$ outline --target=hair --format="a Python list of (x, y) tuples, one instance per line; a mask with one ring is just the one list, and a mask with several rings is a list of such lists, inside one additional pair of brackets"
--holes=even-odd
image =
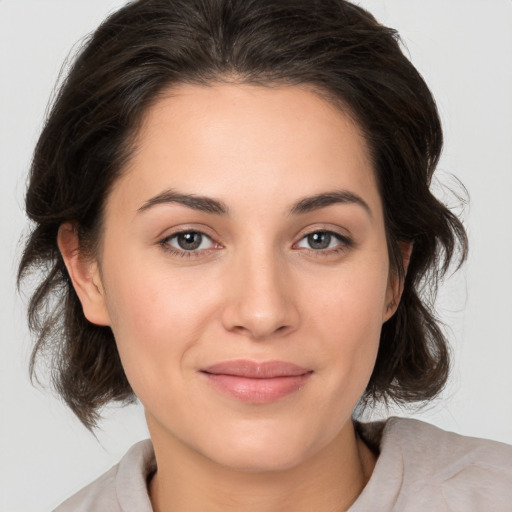
[[(67, 221), (75, 222), (82, 251), (93, 253), (100, 233), (105, 201), (130, 158), (143, 116), (161, 94), (180, 84), (242, 83), (246, 84), (310, 86), (354, 117), (366, 138), (383, 203), (390, 266), (403, 282), (403, 294), (395, 314), (383, 325), (376, 364), (361, 403), (366, 404), (393, 401), (401, 404), (431, 400), (444, 388), (449, 370), (449, 347), (433, 308), (436, 285), (457, 255), (461, 264), (467, 254), (467, 238), (462, 222), (429, 191), (432, 178), (442, 150), (442, 130), (435, 102), (422, 77), (402, 52), (397, 31), (379, 24), (369, 12), (344, 0), (142, 0), (131, 2), (107, 18), (84, 44), (57, 93), (34, 152), (26, 198), (26, 212), (33, 223), (19, 267), (18, 283), (36, 271), (38, 281), (28, 307), (29, 326), (37, 337), (29, 365), (32, 378), (39, 360), (49, 361), (52, 385), (89, 430), (97, 426), (102, 406), (112, 401), (128, 403), (135, 397), (123, 370), (111, 328), (92, 324), (85, 318), (57, 245), (58, 226)], [(399, 242), (413, 241), (413, 250), (405, 276)]]

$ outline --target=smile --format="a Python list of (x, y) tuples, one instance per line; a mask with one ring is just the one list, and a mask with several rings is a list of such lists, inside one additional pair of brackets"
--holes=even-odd
[(200, 370), (212, 386), (221, 392), (244, 402), (255, 404), (264, 404), (274, 402), (303, 388), (313, 371), (301, 367), (294, 364), (281, 361), (256, 362), (244, 360), (222, 362)]

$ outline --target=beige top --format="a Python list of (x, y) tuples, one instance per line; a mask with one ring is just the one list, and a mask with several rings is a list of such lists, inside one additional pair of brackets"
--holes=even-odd
[[(416, 420), (391, 418), (385, 422), (358, 424), (357, 429), (363, 439), (380, 452), (374, 471), (367, 485), (348, 512), (492, 512), (512, 512), (512, 446), (496, 442), (457, 435)], [(122, 459), (120, 463), (58, 507), (54, 512), (152, 512), (146, 481), (156, 468), (151, 440), (147, 440), (134, 445)]]

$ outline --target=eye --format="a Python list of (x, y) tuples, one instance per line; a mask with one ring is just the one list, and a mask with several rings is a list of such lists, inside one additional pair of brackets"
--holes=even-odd
[(165, 247), (174, 249), (180, 251), (184, 251), (188, 252), (211, 249), (216, 246), (215, 242), (208, 236), (203, 233), (195, 231), (186, 231), (182, 232), (176, 233), (164, 239), (161, 243)]
[(316, 231), (305, 236), (298, 242), (297, 247), (302, 248), (310, 249), (318, 251), (340, 248), (345, 247), (349, 245), (349, 240), (342, 236), (336, 233), (328, 231)]

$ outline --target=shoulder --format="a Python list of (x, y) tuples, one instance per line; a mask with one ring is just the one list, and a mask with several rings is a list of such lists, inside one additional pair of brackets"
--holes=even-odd
[(388, 498), (393, 510), (451, 511), (462, 510), (469, 512), (483, 510), (512, 510), (512, 446), (493, 441), (463, 436), (443, 430), (418, 420), (395, 418), (390, 418), (387, 422), (374, 425), (361, 426), (363, 438), (366, 428), (371, 438), (372, 432), (377, 432), (380, 454), (373, 474), (367, 487), (363, 492), (371, 495), (384, 485), (388, 492)]
[[(386, 449), (387, 445), (398, 447), (413, 458), (420, 456), (424, 462), (423, 466), (425, 471), (429, 473), (437, 473), (442, 466), (442, 473), (448, 475), (452, 469), (475, 465), (484, 468), (495, 467), (501, 469), (512, 470), (512, 446), (495, 441), (465, 436), (444, 430), (424, 422), (412, 419), (396, 418), (388, 419), (382, 435), (381, 450)], [(412, 459), (405, 462), (413, 463)]]
[(512, 510), (512, 446), (493, 441), (460, 435), (446, 431), (420, 421), (392, 418), (389, 422), (387, 440), (391, 448), (399, 448), (403, 458), (404, 481), (410, 487), (410, 491), (428, 499), (431, 493), (440, 493), (446, 505), (446, 510), (490, 510)]
[(144, 440), (131, 447), (119, 463), (90, 484), (62, 503), (54, 512), (95, 512), (101, 510), (101, 512), (151, 512), (151, 506), (147, 490), (147, 477), (156, 469), (152, 443), (148, 440)]

